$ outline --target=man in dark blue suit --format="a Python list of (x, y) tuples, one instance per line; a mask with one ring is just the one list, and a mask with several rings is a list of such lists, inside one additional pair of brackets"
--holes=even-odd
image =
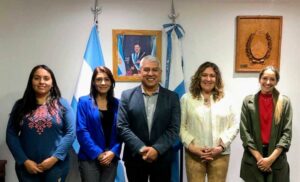
[(117, 126), (119, 135), (125, 144), (123, 158), (125, 164), (127, 176), (129, 182), (148, 182), (148, 177), (151, 182), (169, 182), (171, 178), (171, 166), (173, 151), (172, 146), (178, 136), (180, 123), (180, 107), (179, 98), (177, 94), (160, 86), (161, 76), (162, 71), (161, 68), (160, 63), (156, 57), (150, 56), (145, 56), (140, 63), (140, 69), (141, 85), (132, 89), (127, 90), (122, 93), (119, 109)]
[(135, 43), (134, 46), (134, 51), (131, 55), (131, 59), (136, 70), (139, 71), (140, 69), (140, 62), (145, 55), (146, 57), (145, 52), (143, 52), (141, 51), (141, 47), (139, 43)]
[(145, 52), (141, 50), (141, 45), (139, 43), (135, 43), (133, 47), (134, 49), (133, 53), (131, 53), (130, 58), (127, 60), (126, 65), (127, 74), (128, 76), (133, 75), (135, 75), (139, 73), (140, 71), (140, 63), (143, 57), (147, 55), (146, 54)]

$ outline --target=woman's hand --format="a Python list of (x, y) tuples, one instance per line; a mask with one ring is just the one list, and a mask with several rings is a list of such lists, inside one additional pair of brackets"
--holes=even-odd
[(213, 158), (211, 154), (211, 148), (203, 147), (198, 147), (194, 144), (192, 143), (188, 146), (188, 150), (195, 155), (196, 155), (200, 158), (201, 158), (203, 162), (213, 160)]
[(202, 153), (201, 157), (204, 161), (208, 161), (212, 160), (216, 157), (220, 155), (223, 151), (223, 147), (219, 146), (215, 146), (217, 147), (208, 148), (204, 148), (202, 151)]
[(112, 151), (106, 151), (102, 153), (98, 156), (98, 159), (101, 165), (105, 166), (109, 166), (115, 155)]
[(211, 157), (213, 157), (214, 158), (219, 155), (223, 152), (223, 147), (219, 146), (217, 146), (212, 148), (211, 149), (211, 154), (212, 152)]
[(26, 169), (30, 174), (35, 174), (44, 172), (43, 171), (43, 170), (39, 168), (38, 167), (37, 163), (33, 161), (28, 159), (28, 161), (27, 159), (24, 163), (24, 165)]
[(202, 147), (202, 148), (200, 147), (199, 153), (200, 155), (201, 160), (202, 158), (202, 162), (210, 161), (213, 160), (212, 152), (212, 148)]
[(272, 153), (269, 157), (263, 157), (258, 151), (251, 148), (249, 148), (249, 150), (256, 159), (257, 161), (257, 166), (261, 171), (266, 172), (270, 172), (272, 171), (271, 167), (273, 163), (279, 156), (282, 152), (283, 148), (279, 147), (277, 147)]
[(53, 167), (56, 163), (57, 161), (58, 163), (58, 159), (55, 157), (52, 156), (48, 158), (41, 162), (41, 163), (37, 165), (39, 169), (44, 171), (49, 169)]
[(267, 157), (265, 158), (260, 159), (257, 163), (258, 168), (262, 171), (265, 172), (270, 172), (272, 171), (271, 166), (273, 163), (273, 159), (272, 161), (270, 157)]
[(200, 147), (197, 147), (194, 143), (190, 143), (188, 147), (188, 151), (189, 151), (195, 155), (198, 155), (196, 156), (201, 157), (201, 153), (202, 154), (204, 153), (202, 152)]

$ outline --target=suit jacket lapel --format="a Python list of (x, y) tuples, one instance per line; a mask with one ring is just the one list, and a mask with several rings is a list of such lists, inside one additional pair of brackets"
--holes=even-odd
[(160, 85), (159, 87), (159, 91), (157, 100), (155, 109), (153, 117), (152, 129), (154, 127), (156, 123), (154, 122), (156, 121), (160, 111), (162, 110), (161, 107), (163, 107), (161, 103), (165, 102), (163, 101), (164, 97), (164, 89), (163, 91), (164, 87), (163, 89)]
[(137, 93), (137, 102), (138, 102), (136, 107), (140, 109), (143, 117), (142, 123), (143, 121), (145, 125), (146, 126), (148, 135), (149, 135), (149, 130), (147, 122), (147, 118), (145, 104), (143, 95), (141, 87), (141, 85), (137, 88), (136, 93), (137, 91), (136, 95)]

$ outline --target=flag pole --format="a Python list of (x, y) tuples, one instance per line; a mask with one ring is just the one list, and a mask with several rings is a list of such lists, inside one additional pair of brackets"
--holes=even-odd
[[(95, 3), (93, 8), (91, 8), (91, 10), (94, 15), (94, 23), (96, 27), (95, 28), (97, 32), (97, 38), (96, 38), (98, 43), (99, 49), (100, 51), (98, 55), (102, 55), (101, 56), (102, 63), (97, 65), (105, 65), (100, 44), (98, 36), (98, 15), (102, 13), (102, 7), (99, 7), (98, 4), (98, 0), (95, 0)], [(117, 169), (117, 173), (114, 182), (125, 182), (125, 180), (124, 169), (122, 164), (119, 160), (118, 162)]]
[[(171, 80), (170, 73), (171, 73), (171, 69), (177, 71), (179, 67), (183, 75), (182, 65), (183, 67), (183, 60), (182, 55), (179, 59), (176, 56), (172, 57), (172, 46), (173, 48), (172, 34), (173, 30), (177, 36), (177, 39), (181, 39), (183, 35), (184, 31), (180, 24), (176, 24), (176, 20), (179, 15), (180, 14), (176, 13), (174, 4), (174, 0), (171, 0), (171, 12), (168, 16), (170, 20), (171, 18), (172, 23), (163, 25), (165, 29), (168, 36), (167, 45), (167, 50), (166, 71), (166, 77), (165, 86), (170, 89), (173, 90), (181, 97), (184, 92), (184, 78), (182, 74), (182, 82), (176, 83), (176, 81), (174, 86), (174, 79)], [(183, 147), (179, 139), (179, 137), (176, 142), (173, 145), (173, 149), (175, 152), (175, 156), (174, 154), (173, 158), (171, 173), (171, 181), (174, 182), (182, 182), (183, 180)], [(179, 65), (178, 62), (182, 62)], [(171, 62), (172, 64), (172, 69), (171, 66)], [(175, 84), (176, 86), (174, 89)]]
[(179, 15), (179, 14), (175, 12), (174, 4), (173, 0), (171, 2), (171, 12), (168, 16), (172, 21), (173, 24), (176, 24), (176, 19)]
[(99, 7), (98, 4), (98, 0), (95, 0), (95, 3), (93, 8), (91, 8), (91, 10), (94, 15), (94, 22), (96, 26), (97, 30), (98, 28), (98, 15), (102, 13), (102, 7)]

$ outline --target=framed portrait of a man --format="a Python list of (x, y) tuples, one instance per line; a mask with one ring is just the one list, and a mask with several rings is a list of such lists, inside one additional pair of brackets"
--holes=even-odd
[(144, 56), (148, 55), (152, 55), (158, 57), (161, 61), (161, 40), (162, 32), (157, 30), (121, 30), (113, 30), (113, 73), (116, 81), (131, 81), (129, 82), (139, 81), (140, 62)]

